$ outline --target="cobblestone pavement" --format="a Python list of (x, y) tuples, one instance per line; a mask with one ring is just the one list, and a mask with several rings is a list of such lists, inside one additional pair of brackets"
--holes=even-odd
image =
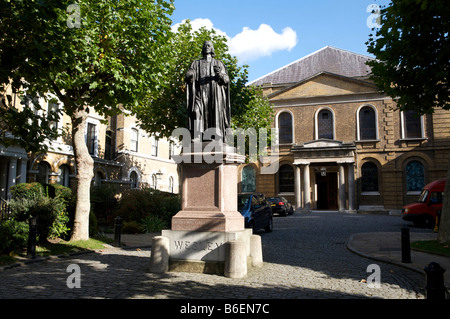
[[(373, 261), (359, 256), (346, 249), (346, 243), (351, 234), (361, 232), (398, 231), (405, 224), (399, 216), (345, 214), (334, 212), (314, 212), (306, 214), (295, 213), (291, 216), (274, 218), (274, 231), (270, 233), (260, 233), (262, 239), (264, 264), (263, 268), (250, 270), (247, 277), (243, 279), (232, 279), (216, 275), (181, 273), (153, 274), (148, 272), (150, 249), (124, 249), (110, 248), (99, 252), (80, 255), (69, 258), (56, 258), (42, 262), (29, 264), (0, 271), (0, 298), (155, 298), (160, 299), (175, 298), (258, 298), (355, 299), (366, 298), (411, 299), (424, 298), (424, 290), (425, 280), (423, 275), (405, 268)], [(365, 282), (372, 273), (367, 271), (367, 267), (374, 263), (380, 266), (381, 274), (381, 288), (372, 288)], [(67, 281), (72, 272), (66, 268), (72, 264), (78, 264), (81, 273), (80, 288), (68, 288)], [(429, 231), (415, 228), (410, 231), (424, 232)]]

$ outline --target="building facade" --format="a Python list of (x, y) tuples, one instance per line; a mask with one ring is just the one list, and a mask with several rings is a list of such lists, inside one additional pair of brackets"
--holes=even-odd
[[(94, 160), (94, 176), (92, 186), (112, 186), (119, 190), (123, 188), (138, 188), (149, 187), (171, 193), (179, 193), (179, 180), (177, 166), (173, 157), (181, 151), (176, 140), (161, 138), (155, 135), (150, 135), (141, 129), (134, 115), (126, 113), (105, 118), (91, 111), (87, 120), (85, 138), (89, 152)], [(76, 169), (71, 138), (70, 118), (64, 114), (55, 125), (62, 134), (55, 140), (47, 141), (48, 151), (44, 154), (27, 154), (23, 149), (16, 147), (7, 148), (0, 145), (0, 176), (1, 198), (6, 199), (10, 197), (9, 187), (18, 183), (27, 182), (56, 183), (76, 189)], [(42, 98), (39, 102), (48, 113), (61, 106), (46, 102)]]
[(371, 211), (397, 212), (406, 204), (416, 200), (423, 186), (429, 182), (446, 176), (450, 151), (450, 112), (436, 109), (434, 114), (419, 116), (411, 112), (398, 111), (393, 100), (379, 92), (369, 79), (370, 69), (366, 64), (369, 57), (328, 46), (255, 81), (250, 85), (260, 86), (273, 105), (275, 112), (273, 126), (278, 130), (278, 171), (274, 174), (261, 174), (261, 162), (240, 166), (240, 192), (261, 192), (269, 196), (284, 196), (298, 208), (306, 210)]

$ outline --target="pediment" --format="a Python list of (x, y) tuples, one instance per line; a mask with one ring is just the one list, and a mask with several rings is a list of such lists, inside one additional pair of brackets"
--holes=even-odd
[(374, 84), (365, 81), (327, 73), (320, 73), (310, 78), (273, 93), (269, 95), (269, 99), (274, 100), (279, 100), (325, 96), (347, 95), (351, 94), (364, 93), (376, 91)]

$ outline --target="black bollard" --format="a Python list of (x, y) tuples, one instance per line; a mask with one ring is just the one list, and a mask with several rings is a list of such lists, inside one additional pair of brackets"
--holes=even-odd
[(29, 220), (29, 233), (28, 238), (27, 257), (30, 258), (35, 258), (36, 256), (36, 249), (37, 229), (37, 218), (32, 216)]
[(121, 245), (121, 232), (123, 224), (123, 219), (119, 216), (118, 215), (115, 219), (115, 234), (114, 238), (116, 246), (120, 247)]
[(446, 298), (446, 288), (444, 284), (444, 277), (443, 275), (446, 270), (442, 268), (439, 264), (435, 262), (431, 262), (424, 270), (426, 274), (426, 298), (434, 300), (442, 300)]
[(405, 226), (401, 228), (401, 242), (402, 258), (402, 262), (405, 263), (411, 263), (410, 244), (410, 239), (409, 228)]

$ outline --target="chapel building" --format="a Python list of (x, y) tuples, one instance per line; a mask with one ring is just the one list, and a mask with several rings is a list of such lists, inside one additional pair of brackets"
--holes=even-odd
[(450, 152), (450, 111), (435, 109), (434, 114), (418, 115), (411, 111), (403, 112), (396, 109), (396, 103), (389, 97), (379, 91), (369, 77), (371, 69), (366, 63), (371, 57), (328, 46), (253, 81), (250, 85), (261, 87), (273, 106), (275, 113), (273, 127), (277, 129), (278, 169), (275, 173), (267, 174), (262, 170), (263, 164), (258, 161), (239, 167), (239, 193), (260, 192), (268, 196), (284, 196), (299, 210), (333, 210), (354, 212), (377, 211), (388, 213), (398, 213), (404, 205), (417, 200), (423, 186), (432, 181), (446, 176)]

